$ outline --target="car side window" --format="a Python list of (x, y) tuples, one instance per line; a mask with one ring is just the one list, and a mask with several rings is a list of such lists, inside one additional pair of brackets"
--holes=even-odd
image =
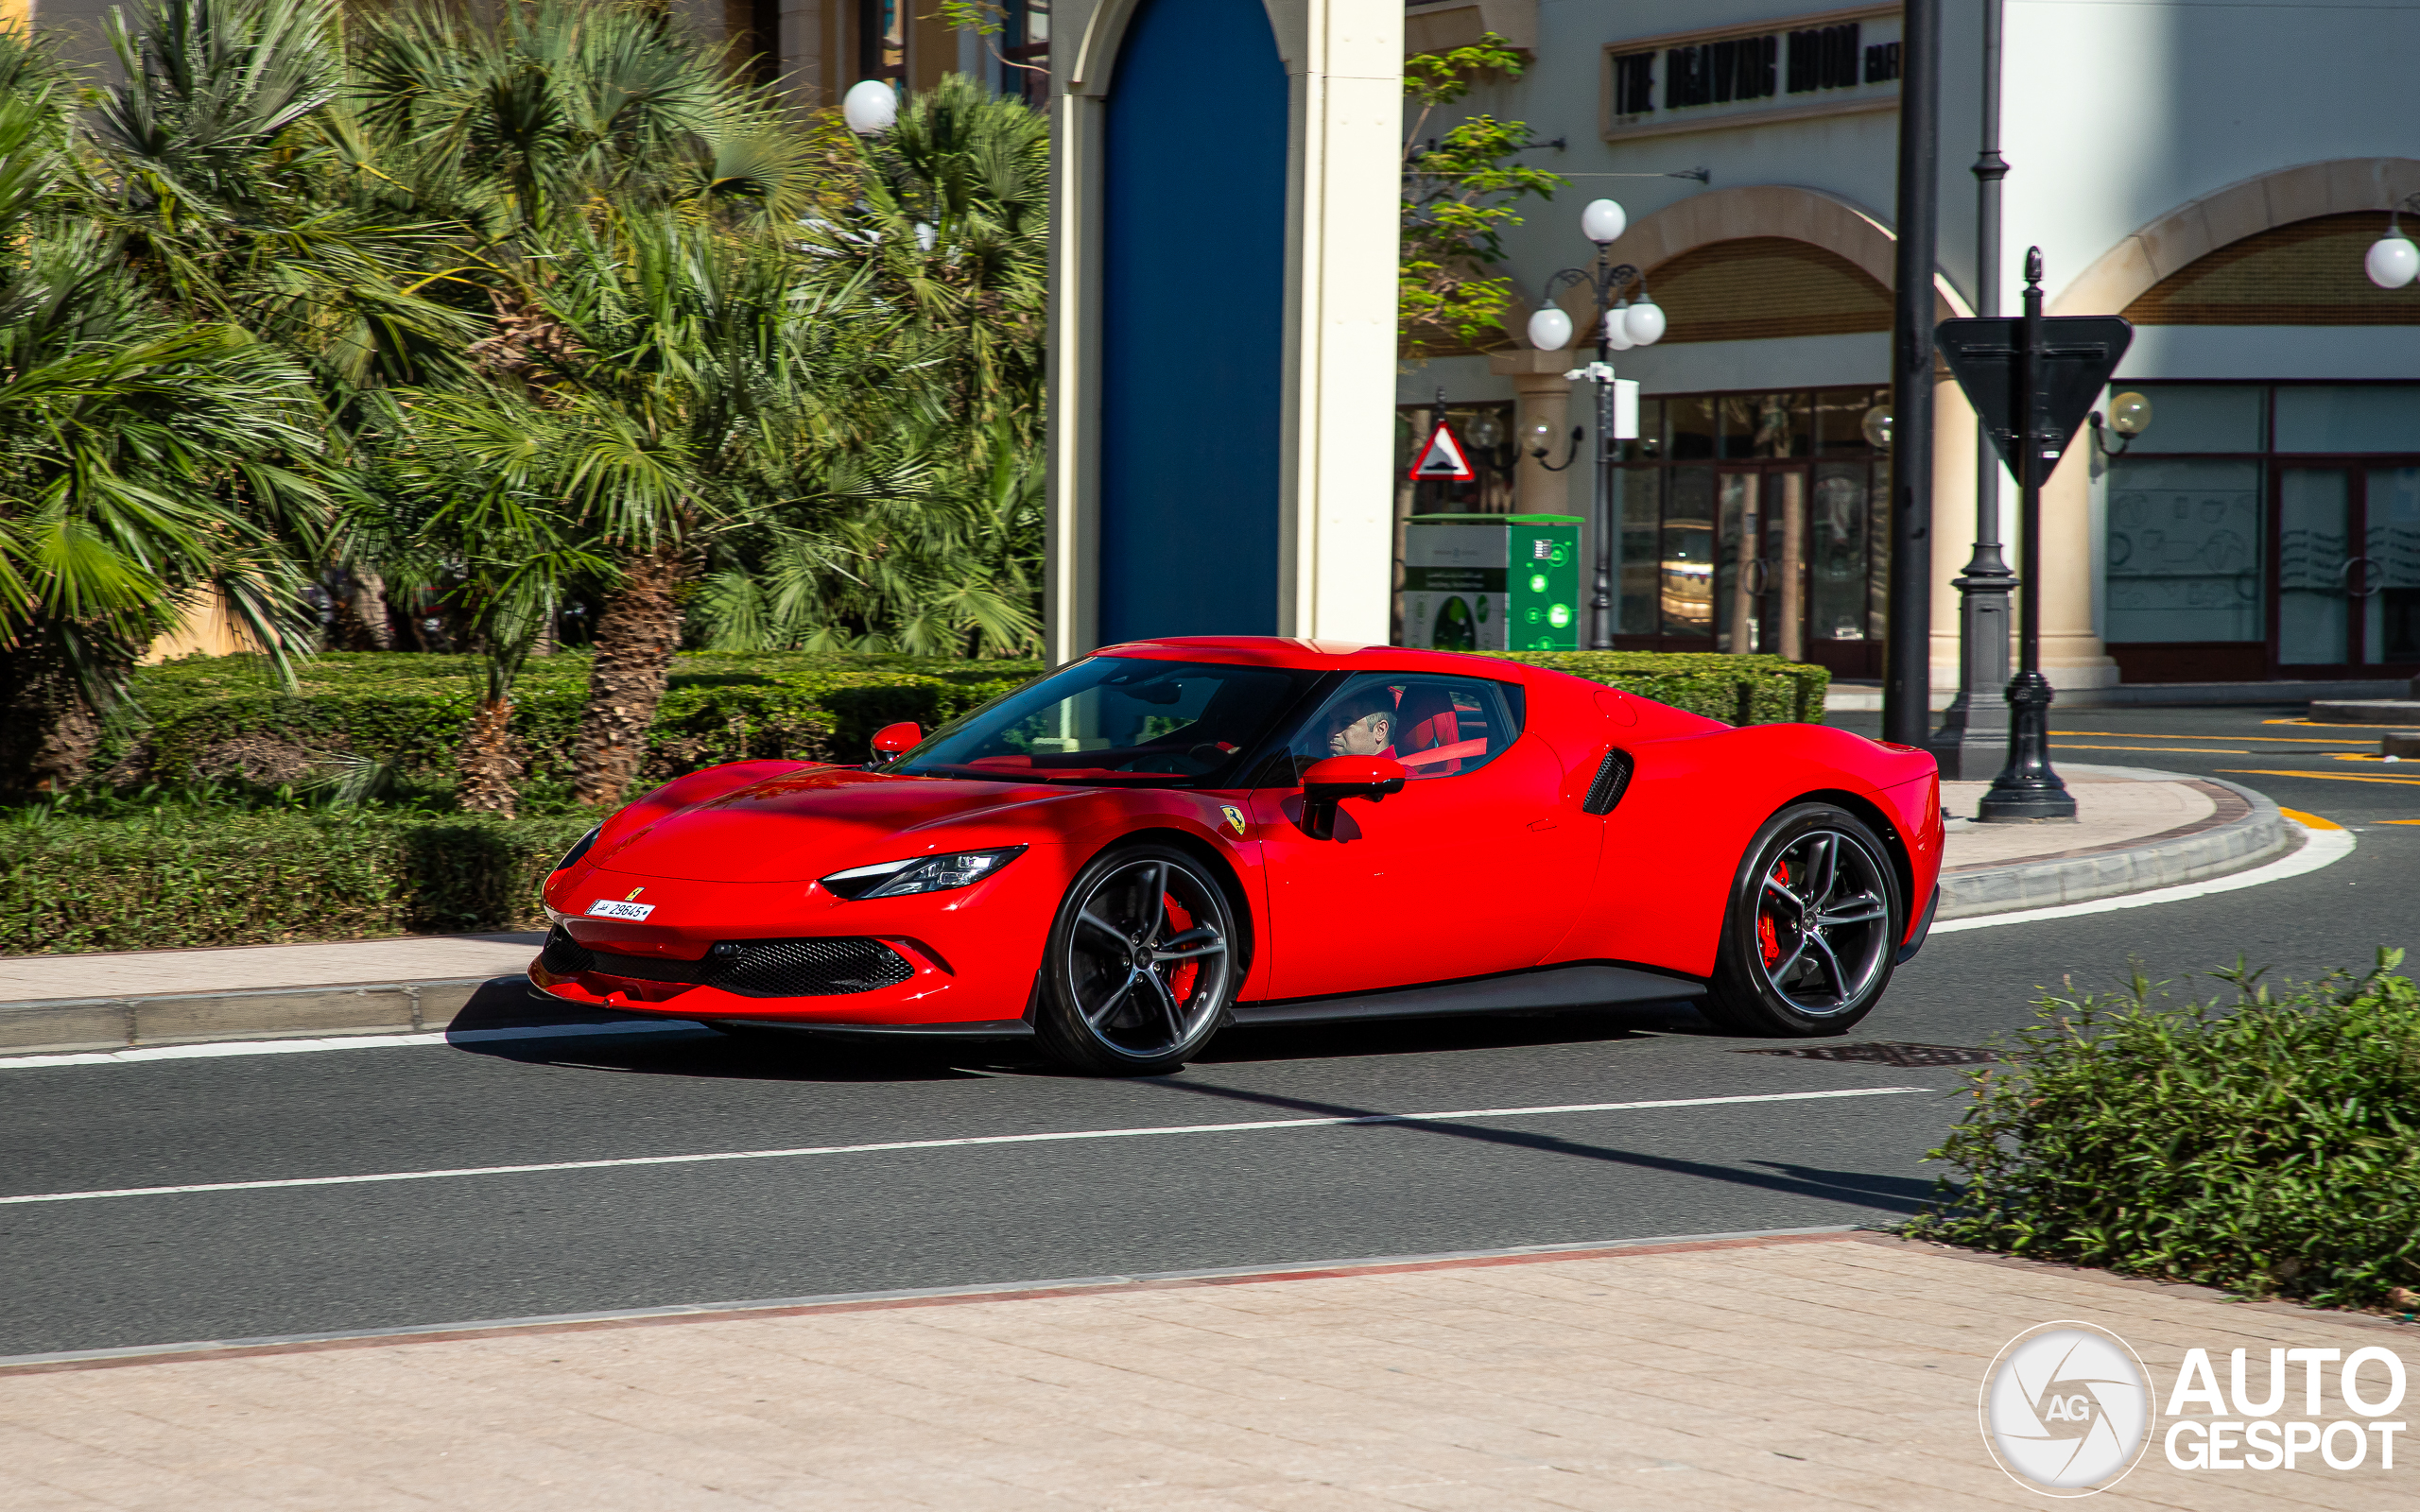
[(1342, 686), (1297, 733), (1288, 747), (1296, 779), (1314, 763), (1333, 755), (1387, 755), (1403, 764), (1411, 781), (1450, 777), (1477, 770), (1502, 753), (1519, 734), (1519, 723), (1502, 686), (1491, 679), (1415, 674), (1376, 673), (1357, 675)]

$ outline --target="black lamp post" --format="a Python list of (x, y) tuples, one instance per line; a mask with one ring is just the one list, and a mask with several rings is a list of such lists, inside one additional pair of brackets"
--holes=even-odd
[[(1616, 202), (1600, 198), (1585, 208), (1582, 219), (1583, 233), (1599, 246), (1598, 257), (1587, 266), (1559, 270), (1548, 279), (1541, 305), (1529, 323), (1530, 338), (1541, 350), (1562, 350), (1570, 340), (1569, 318), (1553, 302), (1557, 290), (1576, 284), (1587, 284), (1593, 297), (1596, 360), (1566, 376), (1590, 378), (1597, 387), (1597, 470), (1594, 584), (1591, 604), (1590, 649), (1612, 649), (1614, 634), (1613, 567), (1615, 469), (1619, 457), (1616, 435), (1616, 375), (1610, 359), (1615, 352), (1653, 344), (1665, 332), (1665, 315), (1645, 291), (1641, 270), (1634, 265), (1612, 263), (1608, 249), (1626, 228), (1626, 215)], [(1634, 283), (1640, 286), (1635, 301), (1621, 297)]]
[(2055, 452), (2065, 438), (2036, 431), (2036, 397), (2032, 391), (2043, 337), (2042, 256), (2037, 247), (2027, 251), (2018, 360), (2013, 367), (2014, 388), (2012, 408), (2019, 434), (2013, 438), (2010, 455), (2018, 488), (2021, 540), (2019, 576), (2021, 621), (2019, 670), (2009, 685), (2007, 699), (2012, 715), (2008, 763), (1979, 804), (1978, 818), (1984, 823), (2074, 819), (2077, 804), (2052, 767), (2048, 752), (2048, 713), (2055, 693), (2040, 670), (2041, 590), (2040, 498), (2045, 450)]

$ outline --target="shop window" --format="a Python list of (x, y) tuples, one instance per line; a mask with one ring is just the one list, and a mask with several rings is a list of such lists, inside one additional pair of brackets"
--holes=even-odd
[[(2281, 386), (2276, 391), (2276, 451), (2305, 454), (2411, 452), (2420, 449), (2420, 386)], [(2161, 450), (2170, 450), (2163, 437)]]
[(1868, 638), (1869, 517), (1872, 506), (1869, 469), (1862, 464), (1828, 462), (1816, 465), (1807, 523), (1808, 633), (1813, 639), (1857, 641)]
[(1872, 389), (1854, 388), (1816, 390), (1812, 396), (1812, 419), (1819, 455), (1870, 457), (1876, 454), (1864, 432), (1865, 415), (1877, 405), (1887, 408), (1891, 401), (1888, 387)]
[[(2119, 642), (2242, 642), (2262, 640), (2260, 464), (2256, 461), (2118, 459), (2113, 458), (2109, 479), (2107, 557), (2107, 637)], [(2155, 424), (2166, 425), (2167, 415), (2155, 408)]]
[(1717, 455), (1716, 437), (1715, 399), (1710, 396), (1687, 396), (1669, 399), (1665, 404), (1668, 430), (1667, 457), (1676, 461), (1711, 458)]
[(1659, 541), (1664, 469), (1628, 468), (1616, 474), (1618, 510), (1616, 608), (1616, 633), (1623, 635), (1655, 635), (1658, 631), (1660, 580)]
[(2369, 469), (2366, 479), (2362, 584), (2368, 591), (2362, 601), (2368, 661), (2377, 663), (2420, 663), (2420, 467)]
[(1659, 600), (1662, 636), (1706, 639), (1713, 635), (1716, 545), (1715, 472), (1704, 467), (1673, 468), (1667, 476), (1661, 539)]

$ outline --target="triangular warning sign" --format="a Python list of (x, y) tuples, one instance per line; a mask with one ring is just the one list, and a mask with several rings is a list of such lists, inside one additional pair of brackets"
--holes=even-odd
[(1477, 475), (1467, 459), (1461, 444), (1447, 423), (1440, 421), (1407, 475), (1410, 481), (1465, 481), (1474, 479)]

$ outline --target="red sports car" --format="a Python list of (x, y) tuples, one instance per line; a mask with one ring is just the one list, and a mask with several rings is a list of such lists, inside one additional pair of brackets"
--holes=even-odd
[(928, 735), (907, 724), (883, 730), (863, 767), (752, 760), (694, 772), (627, 806), (566, 854), (544, 888), (553, 932), (529, 978), (556, 998), (752, 1029), (1029, 1040), (1058, 1062), (1097, 1073), (1152, 1073), (1181, 1065), (1226, 1023), (1291, 1023), (1692, 998), (1721, 1026), (1759, 1036), (1835, 1034), (1865, 1016), (1929, 928), (1943, 843), (1936, 765), (1927, 753), (1808, 724), (1732, 727), (1578, 678), (1488, 657), (1275, 638), (1187, 638), (1114, 645), (1030, 682)]

